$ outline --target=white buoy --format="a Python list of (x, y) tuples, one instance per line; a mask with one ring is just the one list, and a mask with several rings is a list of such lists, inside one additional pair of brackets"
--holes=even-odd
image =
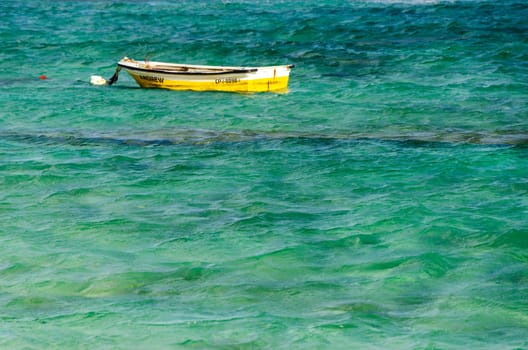
[(103, 78), (103, 77), (95, 75), (92, 75), (90, 79), (90, 83), (93, 85), (106, 85), (107, 83), (106, 79)]

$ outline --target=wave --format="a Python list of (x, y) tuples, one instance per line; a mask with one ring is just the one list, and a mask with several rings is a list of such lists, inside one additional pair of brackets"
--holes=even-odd
[(441, 3), (453, 3), (457, 1), (455, 0), (365, 0), (366, 3), (384, 4), (391, 5), (395, 4), (414, 5), (435, 5)]

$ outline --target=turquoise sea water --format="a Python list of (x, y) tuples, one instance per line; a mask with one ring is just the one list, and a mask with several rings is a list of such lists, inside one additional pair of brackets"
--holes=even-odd
[[(528, 349), (528, 20), (528, 2), (519, 0), (489, 1), (184, 1), (0, 1), (0, 349)], [(288, 94), (246, 94), (181, 92), (141, 89), (123, 72), (114, 87), (89, 86), (90, 75), (111, 76), (120, 57), (201, 64), (240, 65), (294, 64)]]

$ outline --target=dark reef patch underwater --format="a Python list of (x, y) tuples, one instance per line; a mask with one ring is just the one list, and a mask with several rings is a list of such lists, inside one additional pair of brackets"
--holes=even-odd
[[(528, 349), (528, 20), (528, 2), (511, 0), (499, 1), (372, 0), (358, 1), (76, 1), (7, 0), (0, 3), (0, 277), (0, 348), (19, 349), (386, 349)], [(241, 94), (140, 89), (125, 73), (114, 86), (90, 86), (90, 75), (110, 76), (121, 57), (196, 64), (255, 66), (295, 63), (287, 94)]]

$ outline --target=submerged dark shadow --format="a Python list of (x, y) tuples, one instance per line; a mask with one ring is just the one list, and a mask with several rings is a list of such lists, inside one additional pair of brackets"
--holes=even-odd
[(221, 131), (194, 129), (181, 129), (177, 130), (165, 130), (154, 133), (149, 132), (149, 136), (137, 134), (127, 135), (83, 135), (72, 132), (42, 133), (32, 133), (6, 132), (0, 133), (0, 139), (29, 144), (65, 144), (75, 146), (133, 146), (137, 147), (160, 146), (187, 145), (202, 146), (254, 142), (273, 142), (280, 141), (310, 145), (317, 144), (335, 145), (345, 142), (378, 142), (395, 144), (401, 147), (423, 148), (440, 147), (451, 147), (461, 145), (474, 145), (528, 147), (528, 131), (518, 132), (469, 132), (451, 131), (389, 135), (370, 133), (343, 133), (329, 134), (292, 132), (238, 131)]

